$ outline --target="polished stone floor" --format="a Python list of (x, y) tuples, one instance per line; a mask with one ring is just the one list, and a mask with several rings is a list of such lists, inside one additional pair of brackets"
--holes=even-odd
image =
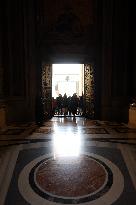
[(44, 123), (43, 127), (37, 127), (34, 123), (22, 124), (13, 124), (0, 131), (0, 205), (40, 205), (75, 204), (98, 205), (108, 205), (112, 204), (117, 205), (123, 205), (136, 204), (136, 127), (127, 124), (107, 121), (91, 120), (80, 117), (55, 117)]

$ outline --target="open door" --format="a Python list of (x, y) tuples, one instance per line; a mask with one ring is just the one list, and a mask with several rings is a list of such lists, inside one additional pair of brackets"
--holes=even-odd
[(44, 109), (45, 119), (48, 119), (52, 117), (52, 64), (47, 64), (43, 63), (42, 66), (42, 93), (44, 105)]
[(84, 64), (84, 113), (85, 117), (92, 119), (94, 119), (94, 113), (95, 115), (94, 110), (94, 72), (93, 65), (91, 64)]

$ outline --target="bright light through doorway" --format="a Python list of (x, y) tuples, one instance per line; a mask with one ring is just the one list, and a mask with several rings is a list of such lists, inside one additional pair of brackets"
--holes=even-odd
[(52, 97), (56, 98), (60, 94), (63, 96), (66, 92), (67, 96), (71, 96), (75, 93), (78, 95), (76, 96), (81, 96), (84, 90), (84, 65), (82, 64), (53, 64), (52, 71)]

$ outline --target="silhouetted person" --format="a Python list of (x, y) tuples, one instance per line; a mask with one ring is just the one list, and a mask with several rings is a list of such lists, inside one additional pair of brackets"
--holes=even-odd
[(74, 116), (74, 118), (77, 113), (78, 101), (78, 99), (76, 94), (75, 92), (71, 98), (71, 109), (72, 113)]
[(52, 99), (52, 114), (55, 115), (56, 114), (57, 104), (56, 98), (55, 100), (53, 96)]
[(68, 113), (68, 99), (66, 93), (65, 93), (63, 97), (63, 103), (64, 115), (65, 117)]
[(60, 113), (62, 116), (62, 108), (63, 98), (61, 94), (59, 94), (59, 95), (56, 99), (58, 112), (58, 116)]
[(83, 99), (83, 95), (79, 97), (79, 112), (81, 116), (83, 113), (84, 106)]

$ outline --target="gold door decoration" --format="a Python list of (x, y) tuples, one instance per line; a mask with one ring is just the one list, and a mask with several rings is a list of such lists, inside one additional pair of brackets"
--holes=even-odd
[(44, 105), (44, 108), (45, 118), (49, 118), (52, 117), (52, 66), (51, 64), (47, 64), (43, 63), (42, 66), (42, 93)]
[(84, 99), (85, 107), (84, 105), (85, 109), (84, 112), (86, 117), (93, 119), (94, 117), (94, 73), (93, 66), (90, 64), (85, 64), (84, 67)]

